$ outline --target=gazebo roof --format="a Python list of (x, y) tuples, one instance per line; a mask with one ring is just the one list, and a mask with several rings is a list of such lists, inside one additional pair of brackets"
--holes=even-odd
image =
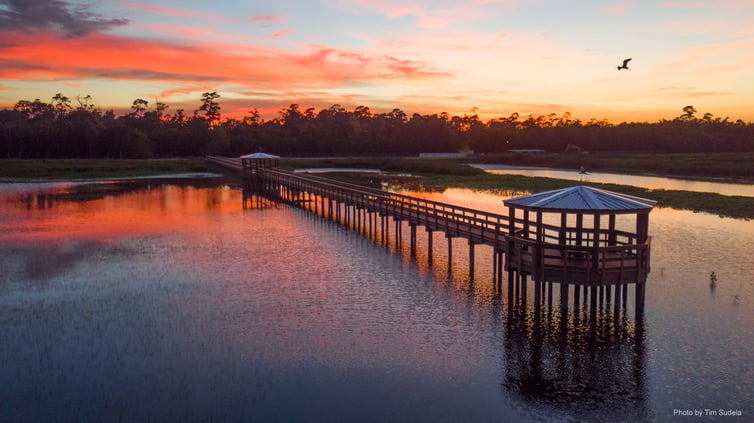
[(647, 211), (654, 207), (656, 201), (586, 186), (576, 186), (568, 188), (544, 192), (503, 201), (506, 206), (513, 206), (524, 209), (533, 210), (569, 212), (592, 212), (603, 211), (617, 213), (627, 213)]
[(258, 153), (248, 154), (249, 155), (240, 156), (241, 159), (278, 159), (281, 157), (279, 156), (273, 155), (265, 153), (259, 152)]

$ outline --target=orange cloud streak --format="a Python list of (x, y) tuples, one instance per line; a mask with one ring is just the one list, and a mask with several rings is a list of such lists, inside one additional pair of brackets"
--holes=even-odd
[(30, 35), (16, 32), (2, 34), (7, 47), (0, 49), (0, 78), (7, 80), (58, 79), (86, 79), (93, 78), (121, 80), (148, 79), (154, 81), (185, 82), (210, 81), (232, 83), (254, 88), (279, 89), (294, 87), (304, 84), (308, 87), (339, 87), (347, 81), (368, 81), (376, 78), (425, 78), (438, 74), (426, 69), (422, 62), (403, 60), (385, 56), (369, 57), (322, 46), (310, 45), (302, 52), (290, 52), (245, 45), (211, 44), (189, 46), (160, 41), (118, 37), (105, 34), (93, 34), (87, 38), (66, 39), (47, 33)]

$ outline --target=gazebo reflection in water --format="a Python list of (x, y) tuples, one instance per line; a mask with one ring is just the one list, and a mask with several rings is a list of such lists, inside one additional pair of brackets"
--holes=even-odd
[[(645, 411), (644, 328), (643, 315), (646, 277), (649, 272), (651, 239), (648, 234), (649, 214), (656, 201), (583, 186), (577, 186), (503, 201), (511, 218), (505, 253), (508, 273), (508, 314), (505, 343), (506, 371), (504, 387), (517, 393), (525, 400), (544, 401), (556, 407), (587, 403), (601, 411), (630, 414), (641, 420)], [(534, 285), (533, 310), (527, 308), (527, 280), (530, 276)], [(629, 286), (633, 286), (634, 314), (631, 320), (627, 302), (630, 295)], [(553, 292), (556, 282), (560, 288)]]

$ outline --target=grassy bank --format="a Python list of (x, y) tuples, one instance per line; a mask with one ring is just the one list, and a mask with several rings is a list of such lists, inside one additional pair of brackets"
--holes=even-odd
[(454, 176), (468, 176), (484, 174), (482, 170), (471, 167), (462, 161), (454, 160), (432, 160), (409, 157), (344, 157), (342, 158), (281, 158), (281, 167), (289, 170), (305, 168), (352, 168), (377, 169), (387, 172), (418, 174), (422, 175), (429, 174), (440, 174)]
[(216, 169), (200, 158), (191, 159), (151, 159), (147, 160), (125, 159), (62, 159), (40, 160), (26, 160), (6, 159), (0, 160), (0, 178), (5, 179), (77, 179), (129, 177), (202, 172), (210, 172)]
[(754, 152), (739, 153), (675, 154), (638, 154), (616, 153), (566, 154), (531, 154), (511, 153), (481, 156), (472, 160), (477, 163), (514, 165), (521, 166), (537, 166), (568, 169), (579, 169), (582, 165), (593, 171), (638, 174), (648, 174), (665, 176), (707, 179), (732, 179), (754, 181)]

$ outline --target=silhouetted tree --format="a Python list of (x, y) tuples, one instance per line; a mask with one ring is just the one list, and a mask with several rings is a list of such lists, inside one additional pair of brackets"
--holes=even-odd
[(131, 109), (133, 110), (132, 115), (133, 116), (139, 118), (143, 115), (148, 106), (148, 101), (145, 100), (140, 98), (136, 98), (132, 103)]
[(58, 116), (61, 116), (71, 110), (71, 103), (69, 98), (60, 93), (58, 93), (52, 97), (52, 104), (54, 109)]
[(199, 110), (205, 112), (205, 118), (211, 125), (217, 123), (220, 119), (220, 113), (221, 107), (216, 100), (221, 96), (216, 92), (204, 92), (201, 99), (202, 104)]

